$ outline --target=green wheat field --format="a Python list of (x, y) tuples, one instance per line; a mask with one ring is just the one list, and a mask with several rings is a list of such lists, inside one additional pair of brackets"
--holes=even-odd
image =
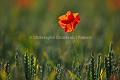
[[(0, 0), (0, 80), (120, 80), (120, 0)], [(75, 27), (75, 30), (72, 32), (65, 32), (60, 26), (58, 22), (59, 16), (64, 15), (67, 11), (71, 11), (74, 13), (79, 13), (80, 21)]]

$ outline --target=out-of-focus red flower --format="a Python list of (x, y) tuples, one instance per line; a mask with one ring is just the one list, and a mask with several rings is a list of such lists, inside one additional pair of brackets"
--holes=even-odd
[(109, 80), (118, 80), (116, 75), (114, 74), (112, 74), (109, 78)]
[(30, 7), (31, 3), (32, 5), (32, 0), (16, 0), (16, 2), (17, 6), (25, 8), (26, 7)]
[(113, 10), (120, 9), (120, 0), (107, 0), (107, 4), (108, 8), (112, 9)]
[(59, 22), (58, 22), (61, 27), (65, 29), (65, 32), (73, 32), (75, 28), (76, 24), (78, 24), (80, 21), (80, 17), (77, 15), (80, 13), (73, 13), (70, 11), (69, 11), (64, 15), (63, 15), (58, 18)]

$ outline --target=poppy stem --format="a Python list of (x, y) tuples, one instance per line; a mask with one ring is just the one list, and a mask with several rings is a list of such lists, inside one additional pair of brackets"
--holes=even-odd
[[(75, 57), (79, 62), (78, 53), (75, 42), (75, 38), (73, 39), (72, 40), (73, 47), (73, 51), (75, 55), (74, 59)], [(73, 38), (74, 37), (74, 33), (72, 33)]]

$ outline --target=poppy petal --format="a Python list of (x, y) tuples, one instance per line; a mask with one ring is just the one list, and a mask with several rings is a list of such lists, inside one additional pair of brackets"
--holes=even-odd
[(62, 23), (61, 20), (58, 22), (61, 27), (64, 28), (66, 27), (66, 24)]
[(63, 15), (59, 17), (58, 20), (65, 20), (65, 18), (66, 20), (65, 15)]
[(78, 24), (80, 22), (80, 18), (78, 14), (80, 13), (75, 13), (73, 14), (75, 19), (74, 22), (75, 20)]
[(69, 11), (64, 15), (60, 16), (58, 19), (62, 21), (60, 22), (64, 22), (62, 23), (67, 24), (73, 21), (74, 21), (74, 17), (71, 11)]
[(72, 27), (75, 28), (75, 27), (77, 23), (78, 22), (74, 21), (72, 22), (71, 23)]
[(69, 24), (71, 22), (68, 20), (61, 20), (61, 22), (65, 24)]
[(65, 28), (65, 32), (73, 32), (74, 30), (74, 29), (71, 24), (67, 24)]
[(69, 10), (66, 14), (67, 18), (68, 21), (69, 19), (69, 22), (72, 22), (74, 19), (73, 13), (70, 11)]
[(74, 18), (76, 18), (77, 17), (79, 13), (73, 13)]

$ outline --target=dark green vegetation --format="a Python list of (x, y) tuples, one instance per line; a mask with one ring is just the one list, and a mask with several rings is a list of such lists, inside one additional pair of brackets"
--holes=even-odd
[[(15, 80), (34, 79), (46, 80), (51, 79), (49, 80), (55, 79), (66, 80), (75, 79), (73, 78), (84, 80), (94, 79), (98, 79), (103, 78), (103, 80), (116, 77), (119, 80), (119, 71), (120, 73), (119, 65), (120, 61), (119, 57), (120, 53), (120, 6), (114, 3), (119, 8), (112, 8), (109, 1), (117, 1), (115, 0), (24, 0), (27, 1), (32, 1), (31, 5), (26, 3), (20, 6), (16, 1), (25, 1), (23, 0), (0, 0), (0, 80), (4, 80), (8, 79)], [(65, 33), (63, 29), (59, 26), (58, 21), (58, 17), (67, 12), (69, 10), (73, 12), (78, 12), (80, 17), (81, 21), (76, 27), (74, 33)], [(33, 36), (82, 36), (93, 37), (90, 39), (49, 39), (51, 40), (45, 39), (34, 39)], [(108, 47), (111, 40), (114, 45), (108, 51)]]
[[(5, 70), (3, 71), (2, 72), (1, 79), (4, 80), (8, 79), (9, 80), (28, 80), (119, 80), (120, 78), (120, 59), (115, 59), (114, 53), (112, 48), (112, 44), (110, 44), (109, 49), (108, 55), (102, 54), (98, 54), (98, 57), (95, 57), (93, 52), (91, 52), (91, 56), (89, 58), (87, 62), (82, 62), (84, 63), (77, 62), (70, 64), (69, 68), (67, 68), (65, 63), (56, 62), (58, 63), (56, 64), (54, 63), (47, 54), (48, 53), (44, 52), (43, 55), (46, 60), (42, 66), (40, 62), (34, 54), (31, 54), (25, 53), (24, 57), (20, 56), (18, 51), (15, 56), (14, 63), (12, 63), (8, 60), (7, 62), (2, 64), (5, 67), (0, 67), (0, 69)], [(74, 66), (70, 68), (73, 64)], [(78, 64), (75, 64), (76, 63)]]

